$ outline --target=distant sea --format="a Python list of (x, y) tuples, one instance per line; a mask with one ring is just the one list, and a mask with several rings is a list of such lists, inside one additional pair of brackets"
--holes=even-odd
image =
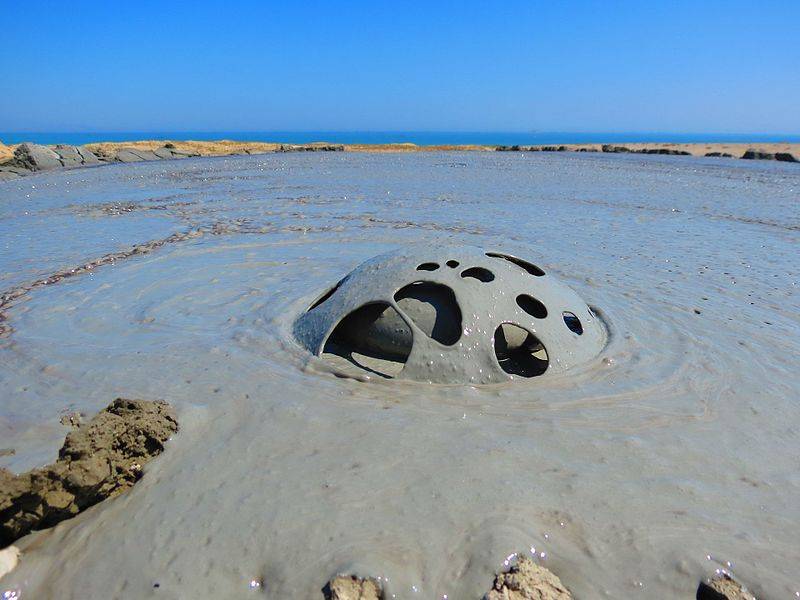
[(163, 140), (220, 140), (255, 141), (293, 143), (308, 143), (318, 141), (348, 144), (355, 143), (378, 144), (411, 142), (420, 145), (470, 144), (483, 145), (528, 145), (551, 144), (658, 142), (669, 143), (699, 143), (800, 142), (800, 134), (741, 134), (638, 132), (597, 133), (585, 132), (477, 132), (371, 131), (367, 132), (349, 131), (121, 131), (117, 132), (0, 132), (0, 141), (8, 145), (27, 141), (42, 144), (81, 144), (104, 141)]

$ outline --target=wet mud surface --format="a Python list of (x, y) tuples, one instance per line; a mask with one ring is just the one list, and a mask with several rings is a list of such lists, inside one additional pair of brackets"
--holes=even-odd
[[(266, 597), (314, 597), (337, 572), (370, 575), (398, 598), (481, 597), (508, 553), (525, 547), (577, 597), (694, 597), (699, 582), (724, 567), (759, 597), (790, 597), (797, 592), (799, 504), (796, 452), (800, 341), (799, 176), (794, 166), (769, 162), (646, 156), (521, 153), (308, 154), (304, 153), (106, 166), (0, 182), (0, 288), (2, 296), (0, 466), (18, 474), (54, 462), (67, 430), (59, 419), (74, 412), (94, 414), (115, 397), (165, 398), (174, 406), (183, 431), (129, 492), (19, 541), (24, 559), (0, 584), (35, 597), (237, 595), (250, 592), (253, 580)], [(485, 386), (438, 386), (396, 381), (359, 382), (335, 377), (292, 338), (292, 322), (318, 296), (366, 258), (407, 245), (434, 241), (488, 247), (525, 257), (574, 288), (609, 324), (609, 342), (601, 354), (581, 367), (532, 383)]]

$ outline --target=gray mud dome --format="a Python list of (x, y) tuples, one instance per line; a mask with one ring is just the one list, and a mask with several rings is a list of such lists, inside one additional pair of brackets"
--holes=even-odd
[(178, 427), (173, 411), (164, 401), (125, 400), (120, 398), (96, 415), (88, 424), (78, 427), (67, 436), (56, 463), (17, 476), (5, 469), (0, 469), (0, 547), (4, 547), (33, 530), (52, 526), (109, 497), (115, 496), (131, 486), (140, 478), (144, 464), (163, 451), (165, 443)]
[(535, 563), (527, 557), (521, 557), (507, 572), (499, 574), (495, 579), (493, 588), (485, 595), (484, 600), (572, 600), (572, 595), (562, 583), (558, 577), (547, 569)]

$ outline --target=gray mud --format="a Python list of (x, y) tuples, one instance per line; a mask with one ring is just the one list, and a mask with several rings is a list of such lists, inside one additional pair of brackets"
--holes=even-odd
[[(694, 597), (699, 582), (723, 567), (760, 597), (791, 597), (799, 590), (797, 400), (800, 389), (800, 261), (800, 172), (784, 162), (599, 153), (428, 153), (403, 154), (285, 153), (248, 157), (160, 161), (40, 174), (0, 184), (0, 290), (24, 290), (4, 307), (6, 335), (0, 339), (0, 465), (18, 473), (54, 462), (66, 430), (59, 419), (75, 412), (93, 414), (116, 396), (166, 399), (176, 409), (182, 432), (128, 493), (19, 541), (23, 560), (0, 584), (34, 597), (234, 597), (250, 593), (253, 580), (267, 597), (319, 597), (322, 584), (339, 572), (379, 578), (389, 598), (481, 597), (510, 552), (524, 547), (578, 598)], [(405, 381), (360, 382), (334, 377), (292, 339), (292, 322), (312, 301), (363, 260), (398, 247), (431, 241), (489, 247), (527, 258), (562, 280), (603, 313), (611, 337), (597, 359), (549, 378), (489, 386), (433, 386)]]

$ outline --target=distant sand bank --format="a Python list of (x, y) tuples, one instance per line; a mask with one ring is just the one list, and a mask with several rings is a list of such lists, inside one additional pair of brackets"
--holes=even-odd
[(800, 143), (633, 143), (621, 145), (609, 144), (584, 144), (509, 146), (483, 145), (418, 145), (411, 143), (381, 144), (335, 144), (324, 142), (305, 144), (287, 144), (266, 142), (169, 140), (137, 140), (125, 142), (100, 142), (77, 146), (59, 144), (47, 146), (27, 143), (6, 146), (0, 141), (0, 180), (13, 179), (35, 172), (63, 168), (71, 168), (115, 162), (134, 162), (195, 157), (229, 156), (259, 154), (278, 152), (329, 151), (384, 153), (455, 151), (579, 152), (654, 154), (770, 160), (800, 163)]

